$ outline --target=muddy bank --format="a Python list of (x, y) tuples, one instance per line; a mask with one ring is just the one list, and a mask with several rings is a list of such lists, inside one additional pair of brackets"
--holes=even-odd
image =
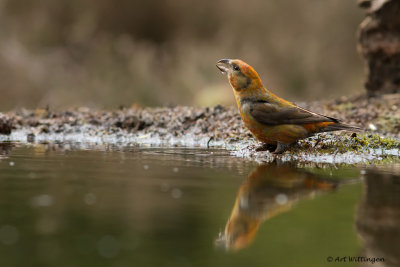
[[(200, 147), (223, 147), (231, 150), (234, 155), (254, 158), (263, 161), (270, 161), (275, 158), (267, 152), (255, 152), (255, 148), (259, 145), (242, 123), (236, 107), (225, 107), (219, 106), (202, 108), (177, 106), (179, 107), (146, 108), (137, 107), (110, 111), (81, 108), (65, 111), (55, 111), (46, 109), (26, 110), (17, 110), (1, 114), (0, 121), (1, 140), (7, 140), (25, 142), (72, 142), (82, 144), (146, 145), (161, 146), (178, 145)], [(362, 95), (350, 98), (344, 98), (336, 100), (307, 103), (299, 103), (299, 105), (317, 112), (338, 118), (348, 123), (360, 126), (368, 130), (363, 133), (355, 135), (351, 133), (338, 133), (322, 134), (300, 142), (280, 158), (288, 160), (319, 161), (324, 162), (346, 162), (350, 163), (369, 160), (380, 159), (392, 156), (399, 156), (400, 142), (400, 93), (376, 98), (368, 98)]]

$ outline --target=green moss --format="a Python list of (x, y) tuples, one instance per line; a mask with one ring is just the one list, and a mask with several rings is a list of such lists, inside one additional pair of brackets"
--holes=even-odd
[(359, 134), (355, 136), (347, 136), (330, 134), (320, 135), (321, 136), (299, 141), (299, 146), (295, 149), (300, 149), (300, 151), (309, 151), (323, 153), (335, 153), (358, 152), (364, 152), (368, 151), (372, 149), (380, 149), (384, 150), (393, 149), (400, 149), (400, 141), (395, 139), (380, 136), (376, 134)]
[(396, 133), (400, 132), (400, 115), (387, 115), (380, 117), (376, 120), (376, 124), (377, 124), (380, 126), (380, 130), (384, 132), (389, 132)]
[(354, 108), (355, 108), (353, 104), (349, 102), (345, 102), (347, 103), (343, 103), (335, 106), (334, 109), (337, 110), (341, 111), (350, 110)]

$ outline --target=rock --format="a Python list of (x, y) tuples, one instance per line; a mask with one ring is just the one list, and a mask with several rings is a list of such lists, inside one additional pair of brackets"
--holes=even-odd
[(0, 134), (9, 135), (11, 134), (13, 126), (12, 123), (11, 119), (5, 117), (1, 117), (1, 114), (0, 116)]
[(367, 64), (367, 77), (365, 83), (365, 87), (369, 96), (374, 96), (383, 94), (400, 92), (400, 5), (400, 1), (396, 0), (358, 0), (359, 6), (366, 10), (366, 17), (359, 26), (358, 33), (358, 49), (360, 53), (364, 58)]

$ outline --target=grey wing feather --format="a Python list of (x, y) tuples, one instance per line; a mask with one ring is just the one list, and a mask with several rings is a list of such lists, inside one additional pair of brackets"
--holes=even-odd
[(337, 119), (329, 117), (319, 114), (311, 112), (302, 108), (296, 106), (292, 107), (280, 108), (278, 109), (274, 106), (265, 102), (253, 104), (250, 109), (250, 113), (257, 122), (268, 125), (291, 124), (302, 124), (324, 122), (333, 122), (340, 123)]

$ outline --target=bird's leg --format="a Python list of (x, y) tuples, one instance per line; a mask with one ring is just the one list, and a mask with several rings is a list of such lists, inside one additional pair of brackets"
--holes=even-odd
[(260, 151), (267, 151), (271, 152), (275, 151), (277, 146), (272, 144), (268, 144), (264, 143), (264, 144), (256, 148), (255, 151), (259, 152)]
[(286, 150), (289, 146), (289, 145), (282, 143), (278, 141), (277, 143), (277, 147), (276, 147), (275, 151), (272, 152), (272, 154), (281, 154), (286, 151)]

